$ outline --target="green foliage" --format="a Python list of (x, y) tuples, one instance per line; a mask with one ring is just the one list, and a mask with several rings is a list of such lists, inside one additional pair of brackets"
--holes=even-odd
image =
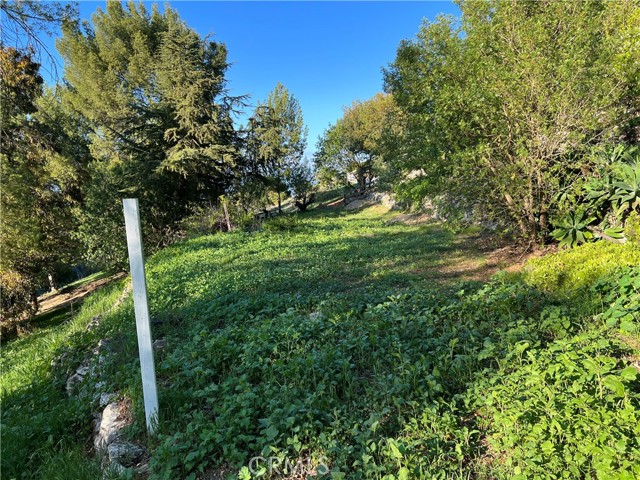
[[(103, 326), (91, 332), (87, 332), (86, 326), (93, 317), (105, 314), (122, 293), (122, 283), (101, 290), (94, 294), (84, 303), (81, 311), (69, 321), (60, 325), (48, 326), (3, 345), (0, 366), (3, 373), (0, 379), (0, 396), (3, 406), (1, 416), (2, 447), (3, 453), (1, 458), (3, 477), (19, 479), (32, 478), (45, 480), (51, 478), (96, 478), (95, 472), (99, 470), (99, 464), (85, 454), (86, 443), (92, 433), (91, 398), (69, 397), (64, 388), (67, 370), (78, 366), (99, 340), (108, 335), (109, 329), (122, 328), (112, 315), (110, 327)], [(63, 371), (52, 368), (51, 361), (64, 353), (68, 356)]]
[(398, 184), (413, 172), (422, 171), (425, 191), (432, 197), (448, 194), (451, 202), (477, 205), (482, 214), (498, 221), (507, 221), (517, 234), (537, 240), (546, 235), (555, 197), (566, 185), (567, 179), (584, 178), (595, 168), (588, 155), (593, 145), (604, 145), (621, 130), (628, 130), (637, 119), (637, 100), (629, 99), (629, 93), (637, 88), (637, 64), (631, 38), (638, 38), (633, 26), (640, 10), (635, 2), (550, 2), (540, 3), (491, 1), (461, 3), (461, 19), (441, 17), (434, 22), (424, 24), (416, 38), (401, 44), (394, 63), (385, 73), (386, 86), (406, 116), (406, 130), (397, 138)]
[[(240, 471), (254, 455), (318, 461), (325, 457), (334, 478), (512, 478), (517, 475), (554, 479), (569, 471), (571, 479), (591, 476), (637, 476), (640, 393), (628, 346), (637, 340), (640, 291), (639, 253), (629, 246), (595, 242), (535, 261), (536, 271), (527, 270), (524, 283), (499, 276), (487, 284), (446, 284), (443, 273), (462, 258), (455, 237), (436, 227), (387, 224), (372, 211), (325, 216), (327, 211), (314, 210), (303, 216), (281, 216), (266, 223), (265, 232), (234, 232), (190, 239), (155, 254), (148, 262), (149, 293), (156, 337), (164, 337), (166, 347), (156, 354), (161, 403), (161, 424), (156, 439), (146, 439), (151, 452), (152, 478), (193, 478), (224, 465)], [(105, 335), (118, 338), (120, 355), (107, 361), (109, 385), (133, 397), (135, 422), (144, 425), (131, 301), (104, 317), (99, 332), (80, 334), (88, 318), (103, 311), (118, 293), (116, 289), (89, 302), (74, 323), (10, 343), (10, 356), (3, 356), (3, 440), (13, 449), (2, 457), (5, 473), (20, 468), (33, 440), (40, 446), (34, 465), (47, 465), (53, 448), (39, 432), (46, 418), (64, 450), (83, 442), (83, 425), (68, 425), (73, 402), (51, 386), (50, 358), (64, 348), (80, 355)], [(561, 278), (588, 278), (581, 293), (549, 280), (549, 271)], [(544, 291), (531, 285), (536, 278), (545, 279)], [(617, 273), (618, 264), (626, 262), (634, 267)], [(576, 273), (583, 264), (591, 265), (588, 273)], [(64, 427), (56, 412), (66, 415)], [(128, 435), (142, 437), (135, 428)]]
[(291, 95), (284, 85), (278, 83), (275, 88), (269, 95), (265, 103), (259, 103), (250, 119), (245, 140), (246, 148), (246, 154), (250, 162), (249, 174), (260, 179), (267, 188), (278, 195), (278, 208), (281, 213), (281, 206), (282, 194), (287, 191), (289, 177), (293, 168), (299, 168), (306, 147), (307, 131), (304, 124), (301, 107), (297, 99)]
[(34, 300), (34, 296), (35, 286), (31, 278), (14, 271), (8, 270), (0, 272), (0, 343), (15, 336), (20, 328), (26, 324), (25, 320), (27, 320), (37, 312), (37, 304)]
[(490, 419), (490, 435), (488, 440), (493, 461), (505, 472), (498, 477), (518, 478), (557, 478), (562, 471), (570, 478), (582, 478), (593, 473), (596, 478), (635, 478), (640, 472), (640, 465), (637, 450), (637, 438), (640, 433), (638, 413), (640, 398), (635, 380), (639, 371), (620, 358), (624, 350), (614, 342), (607, 338), (607, 327), (554, 341), (545, 347), (523, 343), (501, 362), (497, 375), (484, 382), (480, 382), (477, 388), (488, 392), (479, 413), (481, 417)]
[[(83, 136), (83, 122), (78, 116), (64, 108), (56, 94), (49, 89), (43, 90), (39, 67), (31, 57), (31, 53), (22, 53), (10, 48), (0, 50), (2, 123), (2, 151), (0, 155), (0, 177), (2, 181), (0, 236), (2, 251), (0, 258), (0, 272), (9, 272), (22, 278), (21, 287), (12, 294), (5, 292), (10, 297), (23, 298), (23, 286), (28, 284), (33, 290), (26, 295), (35, 301), (35, 290), (45, 285), (47, 274), (54, 275), (61, 264), (70, 263), (79, 258), (78, 247), (72, 236), (76, 226), (75, 210), (83, 202), (80, 188), (86, 178), (86, 165), (88, 161), (88, 148)], [(14, 320), (24, 320), (21, 315), (33, 313), (29, 307), (19, 312), (13, 311)], [(26, 301), (16, 301), (13, 306), (26, 305)]]
[(288, 177), (287, 182), (292, 194), (294, 203), (300, 212), (306, 211), (309, 205), (315, 201), (316, 187), (316, 183), (314, 173), (310, 165), (306, 163), (301, 162), (291, 168)]
[[(594, 237), (620, 243), (625, 241), (625, 226), (631, 216), (640, 211), (640, 196), (640, 169), (637, 162), (640, 149), (618, 145), (611, 150), (597, 150), (594, 154), (597, 167), (592, 175), (573, 185), (567, 186), (556, 198), (555, 211), (560, 212), (570, 211), (563, 218), (559, 215), (550, 222), (558, 228), (550, 234), (563, 245), (572, 247)], [(578, 214), (572, 211), (577, 208)]]
[[(620, 181), (613, 183), (616, 188), (615, 193), (611, 198), (618, 203), (619, 209), (624, 212), (633, 211), (640, 212), (640, 162), (629, 165), (622, 165), (622, 176), (626, 177), (628, 181)], [(640, 149), (638, 155), (640, 158)]]
[(262, 225), (262, 229), (268, 232), (281, 232), (298, 230), (301, 225), (298, 215), (291, 214), (289, 215), (280, 215), (274, 218), (266, 220)]
[(171, 238), (179, 221), (190, 213), (192, 205), (204, 199), (216, 199), (230, 184), (232, 171), (238, 162), (236, 139), (231, 114), (237, 102), (225, 93), (226, 49), (224, 44), (203, 39), (180, 19), (176, 11), (166, 7), (161, 15), (156, 7), (149, 13), (143, 4), (108, 2), (105, 11), (98, 9), (91, 24), (67, 23), (57, 46), (65, 62), (65, 101), (85, 118), (92, 130), (90, 137), (93, 160), (90, 166), (91, 182), (84, 190), (87, 205), (82, 210), (79, 237), (86, 249), (89, 259), (103, 266), (121, 266), (125, 248), (123, 235), (115, 235), (123, 229), (120, 200), (124, 197), (136, 197), (140, 200), (146, 246), (162, 246)]
[(316, 168), (326, 183), (333, 181), (343, 185), (349, 183), (349, 176), (355, 177), (358, 188), (362, 190), (370, 186), (374, 178), (380, 174), (377, 162), (381, 162), (385, 152), (385, 135), (396, 135), (391, 141), (394, 142), (400, 131), (399, 113), (392, 96), (380, 93), (366, 101), (354, 101), (351, 106), (345, 107), (343, 116), (334, 125), (330, 126), (318, 140), (317, 149), (314, 159)]
[(566, 294), (579, 289), (593, 285), (599, 278), (608, 276), (618, 268), (622, 266), (632, 266), (640, 264), (640, 249), (631, 243), (622, 245), (604, 242), (586, 244), (574, 249), (560, 252), (556, 254), (530, 260), (524, 268), (524, 276), (527, 283), (544, 291)]
[(593, 234), (588, 230), (588, 226), (595, 221), (595, 217), (586, 218), (585, 212), (578, 212), (576, 213), (570, 213), (562, 220), (555, 224), (559, 227), (551, 233), (551, 236), (559, 242), (559, 247), (567, 246), (568, 247), (573, 247), (581, 244), (592, 238)]
[(640, 244), (640, 213), (632, 212), (627, 218), (624, 233), (625, 236), (628, 241), (636, 244)]

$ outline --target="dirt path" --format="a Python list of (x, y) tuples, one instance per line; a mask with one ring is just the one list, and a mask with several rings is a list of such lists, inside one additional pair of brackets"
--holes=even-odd
[(126, 272), (120, 272), (110, 276), (100, 278), (79, 286), (69, 291), (65, 292), (51, 294), (51, 293), (43, 295), (39, 298), (39, 306), (38, 315), (45, 314), (57, 309), (66, 307), (72, 303), (75, 303), (96, 290), (101, 287), (126, 276)]

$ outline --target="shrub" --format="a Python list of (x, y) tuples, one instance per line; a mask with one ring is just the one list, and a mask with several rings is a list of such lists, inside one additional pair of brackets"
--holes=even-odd
[(626, 221), (624, 233), (627, 240), (632, 243), (640, 244), (640, 214), (636, 212), (632, 212), (628, 217)]
[(585, 244), (574, 249), (562, 251), (540, 258), (530, 260), (524, 268), (524, 276), (527, 283), (544, 291), (565, 294), (583, 287), (588, 287), (592, 285), (600, 278), (608, 275), (621, 266), (632, 266), (640, 264), (640, 248), (636, 245), (630, 243), (624, 244), (614, 244), (607, 242), (596, 242), (598, 243)]
[(263, 223), (263, 230), (271, 232), (292, 231), (300, 228), (300, 221), (297, 215), (281, 215), (274, 218), (268, 220)]
[(14, 271), (6, 271), (0, 273), (0, 342), (15, 335), (25, 320), (27, 320), (37, 312), (37, 305), (33, 300), (34, 286), (29, 278)]

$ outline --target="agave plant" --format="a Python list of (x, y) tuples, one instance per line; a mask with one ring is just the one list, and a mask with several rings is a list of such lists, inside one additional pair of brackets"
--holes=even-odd
[(586, 217), (586, 213), (582, 211), (570, 213), (556, 224), (557, 228), (550, 235), (559, 242), (560, 247), (566, 246), (572, 248), (593, 238), (593, 234), (587, 227), (597, 219), (594, 217)]
[(621, 213), (636, 210), (640, 207), (640, 163), (634, 163), (636, 164), (626, 165), (622, 168), (628, 180), (624, 181), (614, 182), (616, 189), (615, 193), (612, 197), (618, 204), (618, 212)]

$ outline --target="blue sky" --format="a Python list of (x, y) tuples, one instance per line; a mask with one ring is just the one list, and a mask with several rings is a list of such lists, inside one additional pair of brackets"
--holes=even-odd
[[(365, 100), (382, 90), (382, 68), (393, 61), (399, 41), (415, 36), (424, 17), (432, 21), (438, 13), (460, 14), (457, 6), (449, 2), (248, 2), (174, 1), (169, 3), (189, 25), (202, 35), (213, 34), (215, 40), (226, 43), (232, 65), (228, 72), (229, 88), (232, 95), (250, 94), (252, 106), (259, 100), (264, 100), (279, 80), (300, 101), (305, 121), (309, 129), (308, 154), (312, 154), (318, 137), (330, 123), (334, 122), (342, 115), (342, 107), (357, 99)], [(98, 7), (104, 8), (105, 1), (84, 1), (80, 3), (80, 17), (88, 19)]]

